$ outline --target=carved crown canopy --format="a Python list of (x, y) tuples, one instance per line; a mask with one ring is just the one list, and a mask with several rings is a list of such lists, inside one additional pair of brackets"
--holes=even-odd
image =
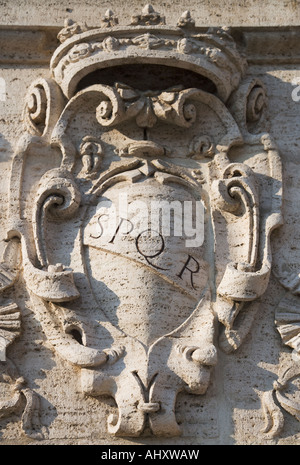
[[(248, 332), (259, 306), (258, 299), (266, 290), (271, 269), (270, 234), (281, 222), (281, 164), (279, 154), (265, 127), (266, 92), (263, 83), (246, 75), (246, 64), (227, 29), (209, 29), (204, 33), (198, 30), (188, 11), (183, 14), (176, 27), (166, 26), (164, 18), (148, 4), (129, 26), (121, 26), (111, 10), (106, 11), (100, 28), (92, 28), (68, 20), (58, 36), (61, 42), (51, 61), (51, 79), (40, 78), (29, 88), (24, 109), (24, 133), (18, 143), (12, 167), (7, 255), (11, 274), (3, 289), (13, 285), (21, 268), (25, 284), (30, 293), (34, 310), (53, 349), (59, 356), (81, 369), (82, 391), (89, 396), (112, 395), (119, 411), (108, 419), (109, 432), (116, 435), (139, 436), (148, 423), (153, 434), (170, 436), (180, 434), (175, 414), (176, 395), (182, 390), (203, 395), (208, 387), (219, 348), (227, 352), (237, 349)], [(196, 203), (202, 215), (194, 233), (203, 235), (200, 242), (187, 243), (183, 234), (164, 235), (160, 230), (153, 238), (149, 226), (134, 234), (133, 225), (141, 206), (148, 208), (160, 199), (176, 207)], [(129, 205), (136, 206), (130, 217), (120, 216), (110, 236), (104, 237), (103, 229), (115, 203), (125, 196)], [(15, 338), (1, 333), (4, 359), (6, 346)], [(218, 322), (222, 328), (218, 344), (216, 338)]]
[(188, 12), (185, 12), (178, 22), (177, 28), (166, 26), (164, 19), (159, 15), (149, 5), (144, 8), (144, 13), (138, 19), (134, 17), (130, 26), (123, 26), (115, 25), (113, 12), (107, 11), (106, 18), (111, 18), (102, 27), (89, 29), (86, 25), (75, 25), (66, 20), (65, 28), (58, 34), (62, 44), (53, 55), (50, 65), (52, 76), (59, 85), (67, 98), (72, 97), (76, 91), (84, 85), (86, 76), (95, 73), (95, 78), (101, 79), (101, 71), (111, 67), (111, 74), (116, 66), (126, 66), (134, 64), (161, 65), (191, 71), (208, 79), (215, 87), (217, 94), (223, 101), (227, 100), (233, 90), (237, 88), (245, 72), (247, 62), (240, 55), (231, 36), (223, 29), (208, 29), (206, 33), (197, 31)]

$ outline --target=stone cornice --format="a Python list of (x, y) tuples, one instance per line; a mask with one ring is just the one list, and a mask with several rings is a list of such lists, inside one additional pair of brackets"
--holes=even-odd
[[(300, 64), (300, 26), (292, 26), (290, 27), (249, 27), (231, 28), (231, 32), (241, 53), (245, 54), (249, 64), (255, 65), (268, 64), (272, 65), (285, 64)], [(0, 64), (9, 66), (14, 65), (49, 65), (51, 57), (59, 43), (57, 36), (62, 27), (22, 26), (0, 26)], [(197, 28), (197, 32), (205, 32), (208, 28)]]

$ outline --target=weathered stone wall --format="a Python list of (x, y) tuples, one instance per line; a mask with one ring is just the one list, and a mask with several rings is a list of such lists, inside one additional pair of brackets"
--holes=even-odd
[[(175, 23), (184, 10), (189, 10), (199, 26), (223, 26), (223, 25), (252, 27), (267, 26), (299, 26), (299, 5), (297, 0), (268, 0), (262, 3), (258, 0), (245, 0), (241, 2), (237, 0), (228, 0), (222, 9), (217, 0), (210, 1), (206, 0), (188, 1), (183, 4), (179, 1), (161, 3), (156, 1), (152, 2), (154, 9), (167, 16), (169, 24)], [(79, 0), (71, 2), (48, 1), (44, 2), (36, 0), (29, 3), (24, 0), (16, 0), (8, 2), (4, 2), (1, 6), (1, 25), (28, 25), (55, 26), (62, 25), (65, 17), (71, 17), (75, 21), (85, 21), (92, 26), (98, 26), (97, 17), (101, 16), (108, 8), (118, 11), (119, 17), (124, 19), (124, 23), (129, 23), (132, 14), (139, 12), (143, 5), (137, 0), (132, 0), (129, 5), (119, 1), (110, 2), (106, 1), (101, 2), (101, 12), (95, 9), (95, 4), (93, 0), (85, 2), (84, 6)]]
[[(162, 3), (152, 2), (154, 9), (166, 17), (167, 24), (174, 27), (183, 11), (189, 9), (197, 27), (204, 31), (211, 26), (232, 26), (230, 31), (239, 51), (249, 61), (246, 76), (261, 80), (267, 92), (267, 103), (260, 131), (269, 133), (275, 142), (282, 161), (282, 206), (283, 224), (271, 234), (272, 257), (272, 271), (266, 291), (258, 299), (258, 308), (251, 327), (239, 349), (227, 354), (218, 349), (218, 363), (213, 368), (209, 388), (206, 393), (198, 395), (185, 392), (178, 393), (175, 407), (176, 419), (182, 430), (182, 435), (177, 437), (154, 436), (148, 426), (139, 438), (111, 436), (107, 431), (107, 416), (118, 413), (114, 400), (108, 396), (89, 397), (82, 392), (80, 367), (63, 359), (50, 343), (23, 276), (23, 265), (13, 288), (5, 288), (1, 294), (0, 323), (1, 330), (1, 308), (5, 308), (12, 301), (20, 313), (21, 327), (16, 339), (7, 347), (6, 360), (0, 361), (0, 444), (171, 444), (175, 445), (228, 444), (300, 444), (300, 411), (296, 409), (299, 404), (300, 374), (298, 343), (300, 315), (298, 298), (300, 259), (299, 233), (300, 217), (298, 212), (300, 176), (299, 168), (300, 152), (300, 92), (296, 89), (300, 81), (300, 0), (238, 1), (231, 0), (222, 5), (217, 1), (190, 1), (186, 3), (175, 1)], [(49, 66), (51, 57), (58, 45), (57, 34), (63, 27), (65, 18), (87, 23), (89, 27), (97, 27), (106, 10), (110, 7), (119, 18), (119, 24), (128, 24), (132, 15), (139, 13), (144, 5), (135, 0), (127, 4), (118, 1), (65, 1), (11, 0), (0, 4), (0, 77), (5, 81), (5, 98), (0, 98), (0, 252), (4, 253), (8, 231), (12, 160), (20, 139), (24, 133), (23, 114), (25, 96), (31, 84), (39, 78), (50, 78)], [(41, 157), (38, 149), (34, 149), (24, 169), (28, 196), (31, 181), (57, 165), (59, 158), (58, 152), (47, 152)], [(30, 401), (35, 402), (35, 394), (39, 399), (39, 421), (36, 412), (30, 409)], [(21, 393), (17, 402), (13, 403), (14, 393)], [(25, 379), (23, 388), (18, 380), (19, 376)], [(248, 159), (246, 152), (239, 160)], [(213, 338), (218, 339), (219, 328)], [(290, 376), (283, 374), (290, 368)], [(128, 397), (132, 396), (129, 384)], [(281, 382), (283, 389), (277, 388)]]

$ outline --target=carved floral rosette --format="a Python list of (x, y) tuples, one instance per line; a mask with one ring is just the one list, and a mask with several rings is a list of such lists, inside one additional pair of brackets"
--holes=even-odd
[[(148, 8), (126, 28), (118, 26), (111, 12), (106, 13), (102, 29), (91, 29), (68, 22), (60, 35), (62, 43), (51, 61), (52, 79), (38, 79), (29, 89), (24, 110), (24, 133), (18, 144), (12, 166), (7, 241), (15, 259), (4, 259), (3, 266), (12, 273), (8, 285), (12, 287), (20, 268), (37, 317), (49, 342), (57, 354), (80, 369), (82, 392), (89, 396), (110, 395), (115, 399), (119, 413), (108, 417), (108, 432), (121, 436), (140, 436), (147, 425), (156, 436), (174, 436), (181, 433), (175, 414), (176, 395), (181, 391), (202, 395), (207, 391), (219, 349), (230, 352), (238, 348), (249, 331), (259, 307), (259, 298), (267, 288), (272, 265), (270, 241), (271, 232), (281, 224), (281, 162), (276, 146), (264, 129), (263, 113), (266, 105), (265, 89), (260, 81), (245, 77), (246, 66), (228, 32), (223, 30), (198, 33), (189, 14), (185, 13), (176, 28), (166, 27), (160, 15)], [(184, 234), (166, 234), (145, 224), (145, 215), (159, 199), (172, 206), (198, 205), (201, 211), (201, 242), (192, 241)], [(125, 197), (130, 216), (119, 215), (114, 226), (104, 235), (105, 227), (115, 207)], [(5, 306), (0, 315), (0, 346), (12, 342), (2, 331), (2, 323), (18, 317)], [(136, 79), (120, 82), (120, 73), (133, 65), (143, 84), (135, 87)], [(168, 69), (178, 68), (179, 81), (169, 86)], [(199, 86), (192, 87), (179, 71), (183, 69)], [(111, 66), (113, 79), (108, 83), (102, 71)], [(159, 87), (149, 76), (159, 71)], [(147, 226), (137, 230), (133, 227), (137, 220)]]

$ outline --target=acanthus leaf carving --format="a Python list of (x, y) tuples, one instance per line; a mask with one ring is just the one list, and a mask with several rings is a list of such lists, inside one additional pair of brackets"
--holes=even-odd
[(22, 428), (25, 434), (33, 439), (40, 440), (44, 438), (45, 431), (40, 422), (40, 400), (38, 394), (27, 386), (24, 378), (20, 376), (16, 367), (12, 361), (7, 358), (5, 364), (5, 371), (3, 375), (0, 375), (0, 383), (2, 383), (10, 389), (10, 395), (5, 399), (0, 401), (0, 418), (8, 417), (15, 413), (22, 412), (21, 417), (21, 422)]
[(0, 308), (0, 361), (6, 361), (6, 350), (7, 346), (13, 342), (20, 334), (21, 325), (20, 320), (20, 312), (17, 305), (12, 302)]

